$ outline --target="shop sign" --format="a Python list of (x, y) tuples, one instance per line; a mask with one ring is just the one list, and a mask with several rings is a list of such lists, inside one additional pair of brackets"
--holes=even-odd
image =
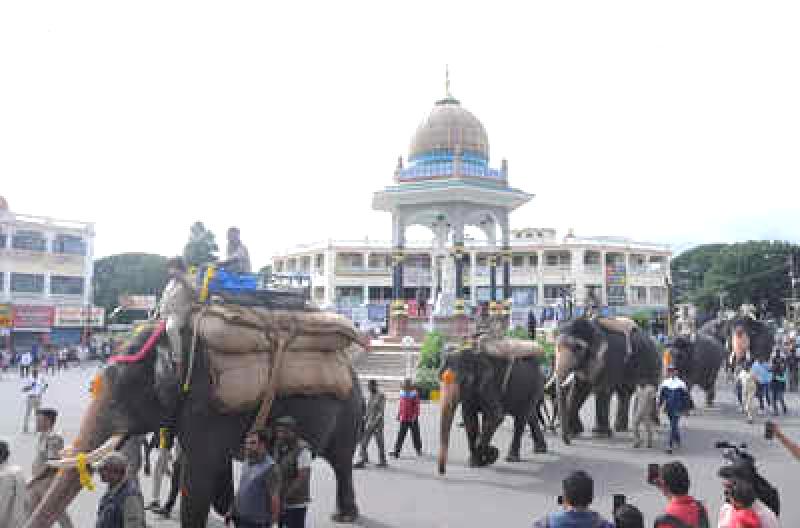
[(86, 326), (97, 327), (103, 327), (105, 316), (105, 311), (103, 307), (69, 306), (57, 306), (55, 310), (55, 319), (54, 326), (59, 327), (82, 327)]
[(154, 309), (156, 305), (156, 295), (120, 295), (118, 301), (119, 306), (127, 310), (138, 310), (149, 311)]
[(12, 327), (13, 323), (13, 315), (12, 306), (9, 304), (0, 304), (0, 329), (6, 329)]
[(23, 329), (28, 330), (49, 331), (53, 323), (54, 313), (54, 308), (51, 306), (35, 305), (13, 305), (14, 329), (21, 330)]

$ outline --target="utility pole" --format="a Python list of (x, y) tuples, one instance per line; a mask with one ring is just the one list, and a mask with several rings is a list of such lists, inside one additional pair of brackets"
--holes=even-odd
[(669, 276), (664, 278), (667, 292), (667, 336), (672, 338), (673, 334), (673, 301), (672, 282)]

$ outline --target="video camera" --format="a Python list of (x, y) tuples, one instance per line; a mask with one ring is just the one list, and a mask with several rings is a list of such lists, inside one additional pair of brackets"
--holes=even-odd
[(717, 441), (714, 445), (715, 449), (723, 449), (722, 457), (730, 464), (737, 464), (744, 463), (750, 465), (755, 469), (755, 459), (747, 450), (747, 444), (741, 443), (743, 444), (736, 445), (726, 441)]
[[(714, 443), (715, 448), (724, 450), (722, 456), (727, 462), (719, 471), (719, 476), (726, 479), (739, 478), (749, 481), (753, 487), (758, 499), (776, 514), (780, 515), (780, 501), (779, 492), (757, 471), (753, 455), (746, 451), (748, 445), (744, 444), (737, 445), (723, 440)], [(730, 490), (725, 488), (725, 501), (730, 502)]]

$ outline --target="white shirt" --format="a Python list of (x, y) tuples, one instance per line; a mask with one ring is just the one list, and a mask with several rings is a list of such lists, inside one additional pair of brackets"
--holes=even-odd
[(30, 352), (23, 352), (20, 358), (20, 364), (23, 366), (30, 366), (33, 360), (32, 355)]
[[(758, 517), (760, 522), (761, 528), (781, 528), (778, 520), (774, 513), (767, 506), (757, 499), (753, 504), (752, 509)], [(720, 509), (718, 520), (718, 528), (730, 528), (731, 520), (731, 516), (734, 510), (731, 503), (726, 502)]]
[(34, 396), (41, 397), (47, 388), (47, 384), (40, 378), (30, 378), (25, 381), (23, 389), (27, 394), (30, 397)]

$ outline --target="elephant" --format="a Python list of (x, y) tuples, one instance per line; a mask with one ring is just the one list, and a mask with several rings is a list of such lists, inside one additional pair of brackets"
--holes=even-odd
[[(469, 463), (471, 467), (482, 467), (493, 464), (498, 456), (498, 449), (491, 445), (491, 439), (506, 415), (511, 415), (514, 420), (514, 432), (506, 460), (512, 462), (520, 461), (520, 444), (526, 425), (531, 427), (536, 452), (546, 452), (546, 443), (535, 411), (543, 397), (544, 379), (537, 357), (508, 359), (470, 350), (460, 352), (447, 355), (441, 369), (444, 382), (441, 404), (440, 429), (440, 445), (438, 461), (439, 474), (445, 474), (448, 457), (450, 434), (456, 409), (460, 402), (470, 454)], [(448, 377), (453, 377), (452, 383), (447, 382)]]
[(722, 344), (715, 339), (699, 332), (693, 340), (686, 337), (677, 337), (670, 344), (672, 359), (680, 377), (685, 381), (690, 392), (695, 384), (705, 392), (706, 398), (706, 407), (712, 407), (715, 397), (715, 389), (717, 377), (720, 368), (726, 359), (727, 354)]
[[(164, 403), (164, 390), (157, 386), (162, 355), (157, 349), (168, 344), (163, 335), (154, 350), (139, 357), (126, 353), (117, 356), (93, 381), (93, 398), (83, 417), (73, 451), (86, 454), (87, 461), (99, 460), (101, 454), (122, 444), (123, 438), (156, 430), (169, 419), (174, 420), (177, 436), (187, 460), (182, 478), (181, 523), (182, 528), (206, 527), (211, 505), (219, 515), (229, 512), (233, 497), (232, 459), (238, 456), (243, 438), (251, 428), (258, 412), (258, 406), (243, 412), (224, 413), (213, 401), (209, 352), (199, 340), (188, 383), (189, 389), (181, 398), (175, 414), (171, 414), (170, 405)], [(361, 420), (365, 405), (356, 374), (350, 369), (353, 385), (348, 399), (339, 399), (329, 395), (310, 396), (277, 396), (272, 405), (270, 415), (276, 417), (291, 415), (298, 422), (298, 433), (309, 444), (315, 454), (327, 460), (334, 470), (337, 486), (336, 496), (337, 512), (333, 517), (338, 522), (354, 522), (358, 515), (352, 477), (352, 459), (361, 431)], [(63, 469), (52, 485), (50, 491), (26, 524), (26, 528), (45, 528), (51, 526), (59, 512), (63, 512), (81, 489), (75, 461), (56, 461)]]
[(562, 440), (569, 445), (571, 436), (583, 432), (583, 426), (579, 417), (579, 410), (592, 392), (595, 396), (595, 435), (611, 436), (612, 432), (609, 423), (611, 394), (617, 394), (618, 401), (615, 431), (627, 431), (630, 400), (637, 384), (650, 384), (658, 386), (661, 376), (661, 357), (653, 340), (637, 330), (631, 334), (632, 358), (625, 362), (626, 344), (624, 335), (608, 332), (587, 317), (564, 322), (559, 328), (559, 336), (556, 349), (555, 377), (553, 381), (556, 389)]
[(741, 316), (731, 320), (718, 318), (710, 320), (702, 325), (698, 332), (716, 339), (739, 361), (748, 355), (750, 359), (758, 359), (765, 362), (771, 357), (774, 346), (774, 335), (768, 326), (762, 322), (746, 316)]

